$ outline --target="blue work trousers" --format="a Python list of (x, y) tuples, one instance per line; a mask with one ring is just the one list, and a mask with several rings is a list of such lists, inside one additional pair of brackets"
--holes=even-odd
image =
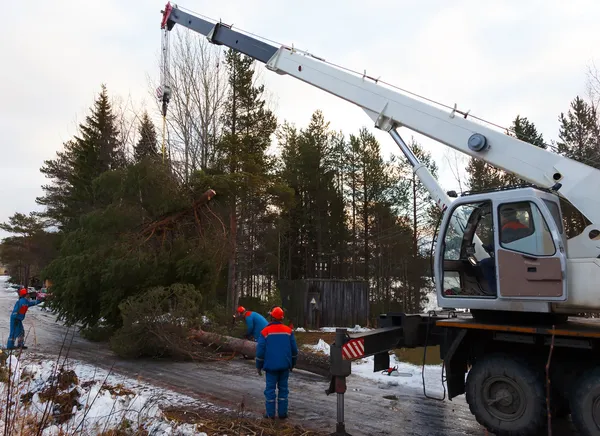
[(10, 328), (9, 337), (7, 343), (7, 348), (14, 348), (15, 344), (15, 340), (18, 340), (18, 344), (23, 346), (24, 342), (24, 336), (25, 332), (22, 320), (18, 319), (13, 315), (11, 315), (10, 320)]
[[(276, 413), (276, 402), (277, 400), (278, 417), (286, 417), (288, 413), (288, 396), (289, 390), (288, 388), (289, 370), (282, 370), (284, 371), (266, 372), (266, 388), (264, 392), (266, 403), (266, 415), (269, 417), (275, 417)], [(276, 389), (278, 389), (278, 395), (276, 395)]]

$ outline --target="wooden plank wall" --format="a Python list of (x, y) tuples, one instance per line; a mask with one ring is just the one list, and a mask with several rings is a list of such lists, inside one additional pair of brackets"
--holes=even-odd
[(308, 287), (304, 280), (280, 280), (277, 284), (281, 296), (283, 309), (286, 311), (286, 316), (293, 322), (296, 327), (305, 327), (306, 317), (305, 309), (306, 293)]
[(320, 294), (321, 308), (320, 327), (330, 326), (351, 327), (357, 325), (366, 326), (369, 314), (369, 293), (368, 282), (362, 281), (315, 279), (293, 281), (285, 280), (278, 282), (283, 304), (288, 316), (296, 326), (303, 326), (310, 324), (312, 320), (309, 293), (319, 290)]

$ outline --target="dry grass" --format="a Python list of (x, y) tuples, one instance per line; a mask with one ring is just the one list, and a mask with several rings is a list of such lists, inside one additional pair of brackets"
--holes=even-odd
[(308, 430), (298, 425), (295, 425), (288, 421), (257, 419), (236, 416), (236, 413), (229, 414), (219, 413), (209, 410), (204, 409), (182, 408), (169, 408), (164, 410), (165, 416), (170, 420), (180, 423), (197, 424), (199, 431), (207, 433), (210, 436), (229, 436), (234, 435), (257, 436), (324, 436), (329, 433), (316, 432), (312, 430)]
[(121, 384), (117, 384), (116, 386), (112, 386), (106, 383), (102, 384), (102, 389), (105, 390), (109, 391), (112, 395), (119, 396), (135, 395), (136, 394), (132, 390), (125, 387)]
[(304, 345), (316, 345), (319, 341), (321, 339), (329, 344), (333, 343), (335, 340), (335, 333), (315, 332), (293, 332), (296, 339), (298, 346), (301, 347)]

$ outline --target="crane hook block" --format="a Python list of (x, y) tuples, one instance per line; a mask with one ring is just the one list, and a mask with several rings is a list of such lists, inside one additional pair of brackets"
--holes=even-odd
[(478, 152), (485, 151), (488, 147), (487, 139), (483, 134), (475, 133), (469, 137), (467, 146), (473, 151)]

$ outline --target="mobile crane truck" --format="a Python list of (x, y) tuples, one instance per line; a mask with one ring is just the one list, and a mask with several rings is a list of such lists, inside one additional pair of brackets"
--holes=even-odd
[[(331, 351), (331, 383), (325, 393), (337, 393), (337, 435), (346, 435), (344, 420), (344, 395), (352, 361), (374, 355), (374, 372), (389, 368), (389, 350), (438, 345), (445, 370), (449, 400), (464, 393), (471, 411), (481, 425), (496, 435), (531, 436), (550, 429), (552, 416), (569, 415), (582, 436), (600, 435), (600, 322), (576, 316), (581, 313), (600, 313), (600, 195), (600, 170), (539, 148), (468, 118), (468, 112), (443, 109), (388, 87), (368, 75), (353, 73), (303, 51), (286, 46), (277, 47), (220, 22), (208, 21), (167, 3), (161, 24), (165, 38), (176, 23), (206, 36), (212, 44), (223, 45), (265, 64), (267, 69), (302, 81), (361, 107), (379, 129), (390, 133), (443, 213), (434, 251), (434, 275), (438, 306), (444, 310), (427, 314), (381, 313), (378, 328), (362, 334), (348, 334), (346, 329), (338, 329)], [(530, 186), (461, 195), (451, 200), (398, 134), (398, 127), (407, 128), (526, 180)], [(587, 227), (577, 236), (567, 239), (559, 200), (562, 196), (586, 218)], [(170, 93), (167, 74), (163, 74), (163, 103), (167, 104)], [(469, 314), (456, 314), (455, 308), (468, 309)]]

